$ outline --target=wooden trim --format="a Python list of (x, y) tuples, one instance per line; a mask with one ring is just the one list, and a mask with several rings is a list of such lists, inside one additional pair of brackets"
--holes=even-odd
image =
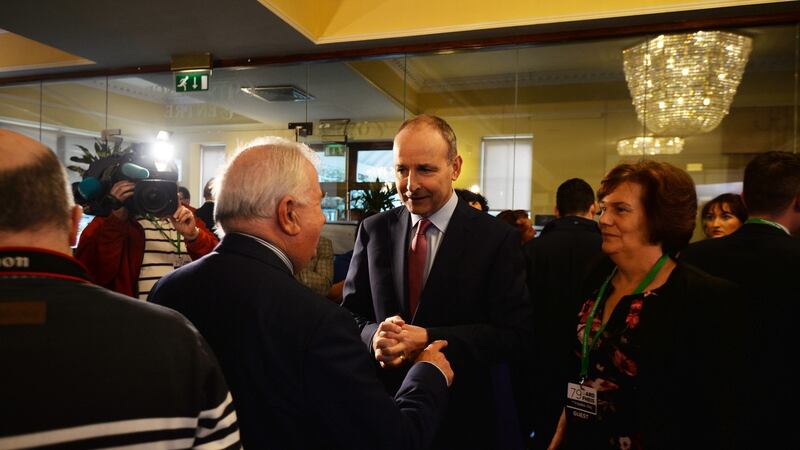
[(375, 141), (349, 141), (347, 144), (348, 148), (353, 151), (370, 150), (381, 150), (392, 149), (393, 144), (393, 140), (379, 140)]
[[(661, 23), (611, 26), (597, 28), (515, 35), (512, 34), (498, 37), (420, 43), (401, 45), (339, 50), (326, 52), (218, 60), (214, 62), (214, 68), (221, 68), (338, 61), (362, 58), (374, 58), (408, 54), (420, 54), (445, 51), (467, 50), (485, 48), (613, 38), (714, 28), (719, 29), (800, 23), (800, 7), (793, 5), (791, 10), (768, 14), (666, 21)], [(60, 80), (164, 72), (170, 72), (170, 64), (160, 64), (118, 68), (41, 74), (25, 76), (0, 77), (0, 85), (38, 81)], [(500, 32), (513, 33), (513, 30), (493, 30)], [(574, 26), (576, 24), (555, 24)]]
[(118, 68), (68, 72), (50, 73), (25, 76), (9, 77), (4, 77), (0, 78), (0, 85), (16, 83), (21, 83), (39, 81), (68, 80), (87, 78), (97, 78), (149, 73), (171, 72), (171, 68), (170, 64), (162, 64), (158, 65), (149, 65), (130, 67), (122, 67)]

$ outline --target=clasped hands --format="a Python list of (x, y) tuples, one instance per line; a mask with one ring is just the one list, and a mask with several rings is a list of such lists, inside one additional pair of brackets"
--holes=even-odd
[(449, 362), (441, 350), (447, 346), (447, 340), (436, 340), (428, 345), (428, 334), (425, 328), (407, 324), (398, 316), (393, 316), (383, 321), (379, 326), (373, 338), (373, 347), (376, 359), (383, 368), (390, 367), (399, 367), (407, 361), (418, 362), (427, 362), (436, 366), (445, 377), (447, 386), (452, 385), (454, 374)]
[(447, 341), (439, 340), (428, 343), (428, 329), (408, 324), (399, 316), (393, 316), (381, 322), (372, 339), (372, 348), (375, 352), (375, 358), (380, 363), (381, 367), (399, 367), (407, 361), (418, 362), (429, 362), (438, 368), (444, 376), (448, 386), (452, 385), (454, 376), (452, 367), (442, 351), (447, 345)]
[(376, 360), (380, 363), (381, 367), (398, 367), (407, 361), (413, 361), (428, 345), (428, 334), (426, 329), (415, 325), (408, 324), (399, 316), (394, 316), (384, 320), (379, 326), (373, 338), (373, 348)]

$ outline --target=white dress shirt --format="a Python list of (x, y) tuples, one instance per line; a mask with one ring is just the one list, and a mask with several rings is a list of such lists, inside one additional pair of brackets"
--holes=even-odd
[[(427, 227), (426, 234), (428, 245), (428, 251), (423, 275), (422, 286), (424, 288), (426, 282), (434, 261), (437, 252), (458, 202), (458, 198), (454, 191), (452, 191), (449, 200), (437, 211), (427, 218), (431, 223), (432, 226)], [(409, 251), (418, 227), (419, 221), (425, 217), (411, 213), (411, 223), (409, 245)]]

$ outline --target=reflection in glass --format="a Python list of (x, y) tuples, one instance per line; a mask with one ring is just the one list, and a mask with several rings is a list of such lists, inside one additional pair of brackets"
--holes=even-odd
[(684, 139), (679, 137), (665, 137), (643, 136), (623, 139), (617, 142), (617, 150), (618, 154), (623, 156), (679, 154), (683, 149), (684, 143)]
[(362, 150), (358, 152), (356, 170), (356, 182), (388, 182), (395, 183), (396, 179), (394, 171), (393, 153), (392, 150)]
[(318, 174), (319, 174), (319, 182), (344, 182), (346, 174), (346, 157), (343, 155), (329, 155), (328, 152), (323, 151), (321, 152), (316, 152), (319, 158)]
[[(621, 139), (651, 135), (638, 119), (625, 76), (622, 50), (659, 37), (655, 35), (628, 36), (438, 54), (399, 55), (333, 62), (241, 67), (215, 70), (207, 92), (175, 92), (175, 77), (170, 72), (63, 80), (0, 86), (0, 127), (21, 131), (51, 147), (66, 164), (82, 145), (91, 148), (103, 129), (120, 129), (126, 143), (149, 145), (159, 130), (170, 130), (185, 184), (198, 199), (205, 181), (232, 151), (260, 136), (271, 135), (295, 139), (294, 131), (287, 128), (289, 122), (313, 122), (313, 134), (299, 138), (321, 152), (320, 181), (327, 198), (322, 202), (329, 220), (350, 219), (350, 193), (395, 180), (392, 168), (391, 141), (404, 118), (420, 114), (434, 114), (447, 120), (455, 131), (463, 164), (456, 188), (478, 185), (493, 209), (527, 209), (537, 216), (553, 212), (557, 186), (567, 178), (580, 177), (596, 187), (608, 169), (625, 160), (644, 158), (666, 161), (689, 171), (703, 198), (705, 186), (720, 186), (735, 192), (728, 184), (741, 182), (745, 165), (754, 155), (772, 150), (791, 151), (797, 148), (798, 99), (798, 25), (740, 27), (729, 31), (752, 39), (752, 50), (726, 118), (711, 132), (684, 136), (684, 147), (679, 154), (641, 150), (621, 156), (616, 147)], [(486, 137), (536, 135), (536, 152), (527, 160), (516, 154), (512, 170), (485, 156), (482, 145)], [(308, 102), (268, 102), (241, 92), (243, 87), (292, 85), (316, 97)], [(694, 74), (693, 67), (683, 67), (675, 60), (672, 88)], [(655, 98), (646, 113), (647, 126), (659, 106)], [(655, 82), (653, 60), (645, 80)], [(664, 100), (664, 107), (679, 103), (680, 96)], [(207, 148), (221, 149), (210, 162)], [(711, 52), (731, 52), (724, 46), (716, 46)], [(660, 44), (655, 40), (649, 54), (653, 57)], [(719, 80), (721, 72), (708, 69)]]

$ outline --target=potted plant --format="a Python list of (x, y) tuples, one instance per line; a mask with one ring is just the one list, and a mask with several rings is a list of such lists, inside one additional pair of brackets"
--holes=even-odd
[(394, 183), (387, 183), (381, 184), (377, 177), (375, 183), (372, 183), (373, 188), (358, 191), (353, 195), (354, 203), (353, 201), (354, 208), (358, 208), (367, 211), (373, 211), (378, 212), (390, 209), (394, 207), (394, 201), (397, 191)]
[(94, 144), (94, 153), (84, 146), (76, 144), (77, 147), (81, 149), (82, 153), (80, 156), (72, 156), (69, 160), (77, 163), (86, 164), (86, 168), (76, 165), (70, 165), (66, 168), (77, 173), (82, 177), (90, 164), (95, 161), (110, 156), (128, 153), (132, 151), (132, 145), (122, 149), (120, 138), (113, 141), (113, 145), (109, 145), (109, 140), (96, 140)]

